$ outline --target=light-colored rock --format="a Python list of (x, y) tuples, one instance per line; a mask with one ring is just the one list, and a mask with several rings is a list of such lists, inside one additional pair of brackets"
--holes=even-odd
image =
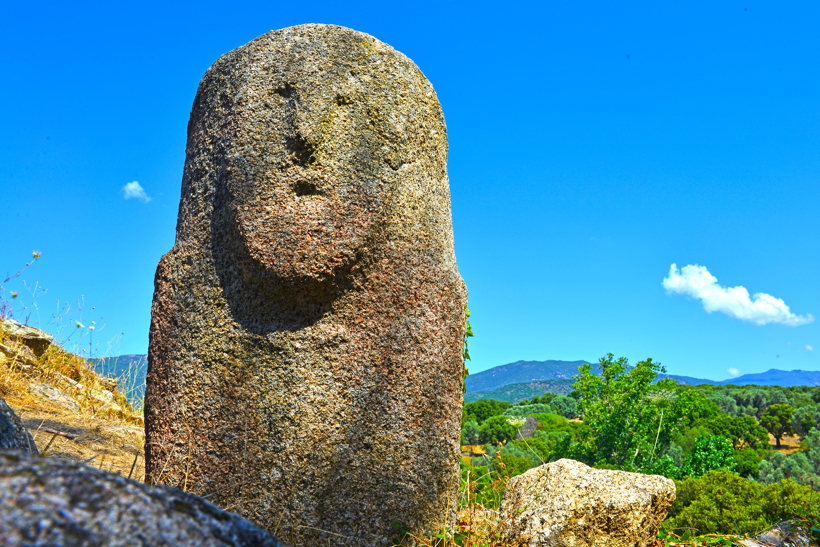
[(659, 476), (608, 470), (598, 470), (573, 460), (563, 459), (530, 470), (509, 480), (502, 504), (502, 513), (505, 519), (501, 543), (514, 547), (646, 547), (654, 542), (660, 525), (675, 498), (675, 486), (672, 480)]
[(29, 385), (29, 390), (34, 394), (51, 401), (73, 412), (79, 412), (81, 407), (78, 401), (63, 391), (47, 384), (33, 383)]
[(22, 324), (10, 319), (0, 320), (0, 329), (5, 335), (13, 340), (20, 342), (31, 348), (35, 355), (39, 357), (46, 351), (53, 341), (53, 337), (49, 334), (43, 331)]
[(447, 137), (442, 111), (432, 86), (410, 59), (369, 35), (332, 25), (303, 25), (268, 33), (221, 57), (204, 75), (192, 108), (175, 246), (160, 262), (155, 279), (146, 398), (146, 466), (149, 480), (212, 496), (212, 500), (301, 545), (388, 546), (403, 530), (420, 537), (453, 522), (458, 481), (466, 291), (455, 263), (447, 171)]

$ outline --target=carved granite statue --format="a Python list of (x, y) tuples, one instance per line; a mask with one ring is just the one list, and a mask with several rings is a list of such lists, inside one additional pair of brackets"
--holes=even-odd
[(335, 25), (303, 25), (268, 33), (221, 57), (204, 75), (192, 109), (175, 246), (160, 262), (155, 281), (146, 400), (147, 468), (149, 480), (181, 487), (249, 518), (293, 545), (389, 545), (398, 533), (424, 534), (442, 527), (453, 517), (458, 475), (466, 291), (455, 263), (446, 165), (447, 141), (443, 114), (432, 86), (409, 58), (368, 35)]

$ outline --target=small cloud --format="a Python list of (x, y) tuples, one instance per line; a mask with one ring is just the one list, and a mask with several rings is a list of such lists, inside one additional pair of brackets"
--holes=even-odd
[(730, 367), (725, 371), (733, 377), (737, 377), (741, 375), (743, 371), (737, 368)]
[(805, 350), (810, 352), (814, 350), (814, 349), (813, 345), (805, 345)]
[(811, 323), (814, 319), (813, 315), (800, 316), (792, 313), (783, 300), (764, 293), (756, 293), (751, 298), (747, 289), (742, 286), (724, 287), (717, 283), (717, 279), (702, 265), (688, 265), (678, 270), (676, 264), (672, 264), (668, 276), (664, 278), (662, 284), (668, 293), (685, 294), (701, 300), (706, 313), (717, 311), (738, 319), (761, 325), (772, 323), (778, 323), (790, 326), (797, 326)]
[(128, 183), (122, 187), (121, 191), (123, 194), (125, 199), (130, 199), (134, 198), (146, 203), (152, 200), (146, 193), (143, 187), (140, 185), (138, 181), (134, 181)]

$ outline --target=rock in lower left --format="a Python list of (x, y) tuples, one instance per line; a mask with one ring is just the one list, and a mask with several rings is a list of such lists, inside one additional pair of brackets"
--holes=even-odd
[(39, 454), (33, 438), (23, 425), (20, 419), (11, 407), (6, 403), (4, 399), (0, 398), (0, 449), (12, 449)]
[(248, 547), (283, 547), (274, 537), (239, 516), (224, 511), (202, 499), (169, 487), (147, 485), (77, 463), (41, 458), (19, 451), (0, 453), (0, 543), (5, 546), (54, 546), (113, 547), (142, 545), (159, 546)]

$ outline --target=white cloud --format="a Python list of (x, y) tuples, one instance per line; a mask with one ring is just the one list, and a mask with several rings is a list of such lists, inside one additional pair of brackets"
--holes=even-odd
[(725, 371), (733, 377), (737, 377), (741, 375), (743, 371), (737, 368), (730, 367)]
[(139, 200), (147, 204), (152, 199), (146, 193), (144, 189), (139, 183), (138, 181), (130, 182), (123, 186), (121, 190), (123, 194), (125, 199), (129, 199), (134, 198)]
[(717, 279), (702, 265), (688, 265), (678, 270), (676, 264), (672, 264), (668, 276), (664, 278), (662, 285), (668, 293), (685, 294), (701, 300), (704, 308), (709, 313), (717, 311), (733, 317), (760, 325), (771, 323), (778, 323), (790, 326), (797, 326), (809, 323), (815, 319), (812, 315), (800, 316), (793, 314), (783, 300), (764, 293), (755, 293), (751, 299), (747, 289), (742, 286), (732, 287), (723, 287), (717, 283)]
[(812, 351), (814, 350), (814, 346), (812, 345), (806, 345), (805, 348), (808, 351)]

